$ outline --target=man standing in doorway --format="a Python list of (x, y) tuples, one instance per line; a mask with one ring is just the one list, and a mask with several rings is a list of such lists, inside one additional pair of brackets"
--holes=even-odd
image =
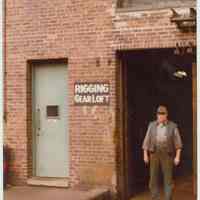
[(173, 121), (168, 120), (168, 112), (166, 106), (160, 105), (157, 110), (157, 120), (150, 122), (142, 146), (144, 153), (144, 161), (147, 165), (150, 161), (150, 175), (149, 186), (151, 193), (152, 200), (157, 200), (160, 198), (158, 182), (159, 178), (159, 167), (160, 165), (162, 170), (164, 181), (164, 186), (165, 200), (172, 200), (173, 180), (173, 165), (177, 166), (180, 162), (181, 150), (183, 146), (178, 127), (177, 127), (176, 123), (172, 122)]

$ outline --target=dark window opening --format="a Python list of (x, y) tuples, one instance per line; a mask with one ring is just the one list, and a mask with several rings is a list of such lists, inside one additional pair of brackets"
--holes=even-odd
[(59, 117), (58, 106), (56, 105), (49, 105), (46, 107), (47, 117), (48, 118), (53, 118), (51, 117), (55, 118)]
[(117, 4), (118, 8), (125, 8), (129, 9), (129, 8), (133, 10), (140, 10), (160, 8), (164, 8), (181, 7), (195, 7), (196, 5), (196, 0), (166, 0), (168, 1), (162, 0), (142, 0), (118, 0)]

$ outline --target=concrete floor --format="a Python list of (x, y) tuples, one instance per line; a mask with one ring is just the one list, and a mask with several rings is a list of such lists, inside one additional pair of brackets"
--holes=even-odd
[(108, 191), (104, 188), (99, 188), (97, 189), (93, 188), (88, 189), (84, 188), (73, 188), (75, 189), (67, 188), (62, 188), (44, 187), (24, 186), (19, 186), (17, 187), (8, 187), (4, 192), (4, 200), (56, 200), (54, 199), (63, 200), (87, 200), (92, 199), (101, 195), (106, 192)]
[[(174, 196), (173, 200), (197, 200), (193, 194), (192, 177), (182, 177), (177, 180), (175, 180)], [(136, 196), (130, 199), (133, 200), (151, 200), (149, 191), (145, 191), (145, 192)], [(164, 195), (162, 190), (161, 193), (161, 200), (164, 199)]]
[[(66, 189), (62, 188), (40, 187), (26, 186), (22, 186), (24, 187), (10, 187), (4, 191), (4, 200), (56, 200), (54, 199), (64, 200), (68, 199), (69, 200), (88, 200), (103, 193), (106, 193), (107, 190), (104, 188), (94, 189), (96, 188), (81, 188), (79, 187), (71, 189), (71, 188)], [(196, 199), (193, 195), (192, 178), (190, 177), (182, 177), (175, 181), (175, 185), (174, 196), (173, 200), (196, 200)], [(150, 196), (149, 191), (140, 194), (135, 197), (134, 197), (129, 200), (150, 200)], [(163, 191), (161, 194), (161, 200), (163, 199)]]

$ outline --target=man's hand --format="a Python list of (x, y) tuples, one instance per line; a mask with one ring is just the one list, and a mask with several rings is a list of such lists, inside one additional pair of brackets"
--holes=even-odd
[(176, 166), (179, 165), (180, 161), (180, 158), (176, 156), (174, 159), (174, 163)]
[(144, 160), (145, 164), (148, 164), (149, 163), (149, 159), (148, 152), (146, 151), (144, 151)]
[(177, 149), (176, 151), (176, 155), (174, 159), (174, 163), (176, 166), (179, 165), (180, 161), (181, 149)]

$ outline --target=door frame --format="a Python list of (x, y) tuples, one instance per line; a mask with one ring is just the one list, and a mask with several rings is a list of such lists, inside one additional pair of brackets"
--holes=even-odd
[(31, 88), (32, 86), (31, 90), (32, 88), (31, 92), (32, 91), (31, 95), (32, 99), (32, 158), (33, 166), (32, 170), (33, 176), (36, 176), (36, 136), (35, 132), (36, 134), (35, 125), (35, 88), (34, 90), (35, 86), (34, 87), (35, 83), (35, 67), (36, 67), (33, 63), (31, 67), (32, 75), (32, 81)]
[(125, 105), (124, 101), (125, 97), (124, 91), (125, 75), (124, 69), (123, 56), (120, 51), (118, 52), (117, 53), (116, 59), (117, 61), (117, 80), (119, 80), (116, 94), (120, 94), (118, 96), (118, 106), (119, 112), (117, 113), (121, 113), (118, 115), (119, 125), (119, 140), (118, 144), (117, 144), (120, 150), (118, 157), (119, 157), (119, 168), (117, 174), (118, 172), (118, 182), (117, 184), (119, 196), (120, 199), (127, 200), (127, 179), (126, 166), (127, 162), (125, 162), (126, 153), (125, 152), (125, 139), (124, 139), (126, 134), (125, 117), (124, 118)]
[[(117, 84), (117, 88), (116, 90), (119, 95), (117, 98), (118, 100), (119, 115), (117, 119), (119, 120), (119, 134), (118, 138), (119, 138), (118, 146), (121, 151), (118, 156), (119, 156), (119, 161), (120, 161), (119, 165), (118, 174), (118, 191), (120, 198), (124, 200), (128, 200), (128, 195), (127, 197), (128, 191), (127, 184), (128, 178), (128, 174), (126, 170), (127, 168), (127, 164), (126, 141), (127, 137), (126, 112), (126, 104), (125, 98), (127, 94), (125, 89), (126, 79), (125, 72), (127, 68), (123, 59), (123, 55), (124, 53), (129, 51), (129, 50), (120, 50), (116, 52), (116, 61), (117, 71), (116, 69), (117, 74), (116, 76), (119, 81)], [(192, 95), (193, 93), (192, 99), (192, 103), (193, 123), (193, 177), (193, 194), (197, 196), (197, 141), (197, 66), (196, 61), (195, 59), (192, 63)], [(153, 50), (150, 48), (148, 49), (134, 49), (130, 50), (131, 51)], [(157, 50), (162, 49), (164, 48), (158, 48), (159, 49)], [(172, 48), (167, 48), (170, 49), (174, 49)]]
[[(31, 146), (29, 154), (31, 159), (29, 162), (30, 169), (28, 169), (32, 171), (29, 171), (29, 176), (36, 177), (36, 144), (35, 125), (35, 91), (34, 87), (35, 81), (35, 68), (38, 66), (36, 65), (40, 65), (45, 64), (43, 65), (50, 64), (59, 64), (66, 65), (67, 68), (68, 66), (68, 59), (66, 58), (62, 58), (58, 59), (53, 59), (35, 60), (29, 60), (28, 63), (29, 68), (28, 70), (28, 74), (30, 79), (28, 82), (28, 91), (30, 91), (30, 94), (28, 95), (30, 98), (29, 102), (28, 100), (27, 109), (30, 105), (31, 109), (31, 114), (28, 114), (28, 118), (32, 120), (30, 120), (31, 130), (31, 134), (29, 134), (29, 140), (32, 140), (29, 143)], [(70, 167), (70, 162), (69, 165)]]
[(193, 120), (193, 164), (193, 193), (196, 197), (197, 195), (197, 66), (196, 62), (193, 62), (192, 65), (192, 98)]

